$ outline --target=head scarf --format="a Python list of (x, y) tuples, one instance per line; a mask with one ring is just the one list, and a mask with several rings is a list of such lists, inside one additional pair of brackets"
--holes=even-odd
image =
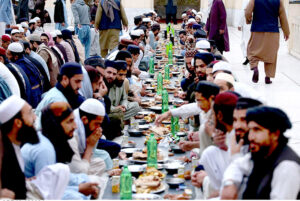
[(114, 20), (114, 10), (112, 9), (115, 9), (119, 11), (120, 9), (114, 0), (104, 0), (103, 4), (102, 5), (104, 11), (106, 15), (111, 21), (112, 23)]

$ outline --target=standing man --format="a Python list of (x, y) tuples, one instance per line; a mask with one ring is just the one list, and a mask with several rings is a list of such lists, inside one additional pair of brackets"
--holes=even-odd
[(227, 13), (226, 15), (226, 10), (224, 4), (222, 0), (213, 0), (213, 1), (207, 21), (206, 26), (206, 30), (208, 33), (208, 39), (210, 40), (214, 40), (219, 51), (223, 54), (224, 50), (226, 52), (230, 50), (229, 45), (229, 39), (227, 26), (226, 21)]
[(166, 24), (170, 23), (171, 21), (171, 16), (173, 19), (173, 23), (176, 24), (177, 24), (177, 20), (176, 16), (177, 12), (177, 0), (165, 0), (166, 14)]
[[(88, 58), (90, 53), (91, 36), (89, 35), (91, 34), (90, 29), (90, 10), (89, 6), (87, 6), (83, 0), (76, 0), (72, 5), (72, 10), (75, 21), (74, 23), (75, 25), (76, 34), (77, 34), (82, 44), (84, 45), (85, 49), (85, 58)], [(84, 58), (83, 61), (84, 63)]]
[[(247, 24), (244, 15), (244, 11), (241, 17), (238, 28), (238, 30), (242, 32), (241, 44), (241, 48), (244, 58), (245, 56), (245, 62), (244, 60), (243, 65), (247, 65), (249, 62), (248, 58), (247, 57), (247, 45), (249, 41), (250, 37), (250, 33), (251, 25)], [(249, 0), (243, 0), (243, 5), (242, 9), (245, 10), (249, 2)]]
[(5, 33), (6, 24), (13, 24), (14, 20), (14, 16), (12, 8), (12, 2), (9, 0), (0, 0), (0, 35), (6, 34)]
[(128, 22), (124, 8), (120, 0), (101, 0), (101, 2), (98, 6), (95, 22), (95, 30), (100, 30), (100, 39), (101, 55), (104, 59), (105, 58), (109, 51), (115, 48), (118, 44), (119, 40), (119, 34), (121, 29), (122, 31), (122, 24), (123, 24), (125, 31), (129, 30), (128, 29)]
[(55, 29), (58, 30), (62, 30), (68, 27), (68, 25), (67, 20), (68, 22), (67, 16), (66, 5), (64, 0), (56, 0), (55, 4), (54, 13)]
[(270, 78), (274, 78), (275, 77), (277, 58), (277, 54), (279, 47), (279, 38), (280, 38), (278, 21), (280, 20), (280, 24), (282, 28), (284, 35), (285, 40), (287, 41), (289, 37), (290, 33), (283, 0), (266, 1), (262, 0), (250, 0), (250, 1), (245, 11), (246, 23), (250, 24), (252, 21), (251, 32), (251, 36), (248, 45), (247, 56), (250, 61), (250, 68), (254, 71), (252, 79), (253, 83), (257, 83), (259, 79), (258, 62), (260, 61), (264, 62), (265, 74), (266, 74), (265, 81), (266, 84), (271, 84), (272, 82)]

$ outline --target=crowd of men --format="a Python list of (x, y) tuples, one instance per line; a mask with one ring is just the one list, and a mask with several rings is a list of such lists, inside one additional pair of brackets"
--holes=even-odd
[[(74, 18), (74, 27), (68, 25), (65, 1), (57, 0), (55, 4), (54, 19), (57, 28), (50, 33), (44, 32), (43, 25), (49, 22), (48, 13), (45, 9), (45, 3), (37, 2), (34, 7), (39, 8), (29, 11), (22, 4), (17, 6), (16, 17), (17, 25), (6, 24), (5, 34), (0, 36), (0, 101), (1, 143), (0, 148), (1, 198), (22, 199), (57, 199), (74, 200), (102, 198), (108, 177), (121, 174), (121, 169), (113, 170), (112, 159), (124, 157), (120, 152), (124, 127), (141, 109), (141, 99), (149, 93), (141, 80), (148, 78), (149, 61), (159, 48), (159, 41), (163, 35), (160, 25), (160, 17), (154, 11), (134, 17), (134, 26), (128, 30), (128, 20), (121, 2), (107, 0), (90, 2), (81, 0), (71, 1)], [(210, 6), (210, 12), (207, 22), (202, 21), (203, 13), (190, 9), (182, 14), (182, 25), (178, 35), (180, 52), (185, 60), (185, 65), (182, 69), (181, 91), (178, 95), (184, 102), (178, 107), (156, 117), (155, 124), (160, 125), (162, 121), (171, 117), (180, 117), (191, 126), (187, 140), (179, 142), (179, 147), (184, 151), (190, 151), (189, 159), (198, 158), (198, 166), (193, 172), (191, 181), (196, 190), (196, 199), (220, 198), (225, 199), (299, 199), (300, 181), (300, 158), (287, 144), (288, 140), (283, 133), (293, 126), (285, 112), (278, 108), (267, 106), (265, 97), (244, 83), (239, 82), (229, 63), (223, 55), (223, 51), (229, 51), (228, 31), (226, 24), (226, 10), (221, 0), (214, 0)]]

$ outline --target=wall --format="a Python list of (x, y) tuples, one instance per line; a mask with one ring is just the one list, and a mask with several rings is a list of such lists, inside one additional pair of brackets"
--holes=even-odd
[(300, 4), (290, 4), (287, 6), (288, 10), (288, 15), (289, 25), (291, 33), (290, 38), (288, 44), (288, 48), (290, 53), (294, 56), (298, 58), (300, 58)]

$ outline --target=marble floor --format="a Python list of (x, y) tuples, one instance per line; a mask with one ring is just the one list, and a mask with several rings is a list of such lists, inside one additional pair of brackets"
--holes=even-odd
[(229, 27), (230, 46), (231, 51), (224, 54), (231, 64), (233, 69), (239, 80), (251, 86), (265, 96), (268, 105), (278, 107), (285, 111), (288, 115), (293, 125), (292, 129), (291, 129), (286, 132), (286, 136), (290, 138), (289, 144), (300, 156), (300, 60), (292, 56), (288, 53), (287, 42), (284, 41), (282, 32), (280, 39), (280, 48), (278, 53), (277, 68), (276, 76), (271, 85), (266, 85), (264, 82), (264, 76), (265, 78), (263, 63), (259, 63), (260, 79), (258, 83), (252, 83), (252, 71), (250, 71), (250, 66), (243, 66), (242, 63), (244, 59), (241, 51), (240, 44), (241, 32), (236, 29), (238, 28)]

